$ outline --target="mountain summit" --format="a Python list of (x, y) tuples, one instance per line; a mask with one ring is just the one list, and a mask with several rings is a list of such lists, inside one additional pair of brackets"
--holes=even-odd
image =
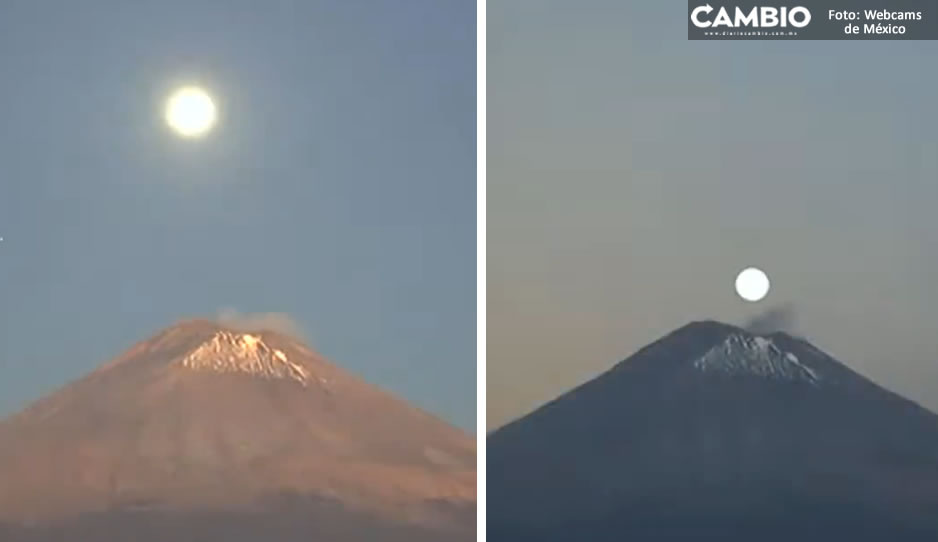
[(265, 330), (243, 331), (200, 320), (180, 323), (135, 346), (121, 356), (0, 423), (0, 540), (58, 540), (66, 532), (69, 539), (120, 540), (206, 540), (221, 537), (229, 541), (344, 540), (475, 540), (475, 447), (472, 437), (339, 369), (292, 337)]
[(488, 496), (487, 511), (489, 541), (631, 540), (814, 541), (845, 540), (938, 540), (938, 416), (876, 385), (802, 339), (782, 333), (759, 335), (715, 321), (690, 323), (641, 350), (607, 372), (489, 435), (487, 447)]
[[(194, 350), (179, 362), (183, 366), (191, 369), (244, 374), (273, 379), (291, 379), (305, 387), (310, 383), (310, 371), (299, 364), (290, 361), (283, 351), (268, 346), (260, 336), (247, 333), (234, 333), (230, 331), (218, 331), (207, 341)], [(323, 377), (317, 377), (320, 383), (325, 384)]]

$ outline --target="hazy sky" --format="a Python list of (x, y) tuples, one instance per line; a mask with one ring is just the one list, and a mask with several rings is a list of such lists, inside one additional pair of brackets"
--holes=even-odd
[[(513, 0), (488, 5), (488, 282), (487, 423), (492, 429), (604, 370), (660, 336), (694, 319), (713, 318), (737, 324), (770, 307), (791, 304), (797, 317), (794, 330), (877, 382), (938, 410), (938, 104), (937, 42), (687, 42), (685, 2)], [(765, 268), (774, 284), (766, 301), (753, 305), (741, 301), (732, 289), (736, 273), (751, 264)]]
[[(334, 1), (172, 0), (152, 2), (19, 0), (0, 5), (0, 340), (0, 415), (88, 371), (179, 318), (212, 314), (229, 307), (245, 312), (274, 311), (292, 314), (315, 347), (340, 365), (465, 428), (475, 428), (475, 212), (475, 3), (429, 0), (340, 2)], [(191, 81), (207, 85), (219, 98), (220, 120), (213, 135), (195, 144), (173, 136), (162, 123), (162, 100), (174, 85)]]

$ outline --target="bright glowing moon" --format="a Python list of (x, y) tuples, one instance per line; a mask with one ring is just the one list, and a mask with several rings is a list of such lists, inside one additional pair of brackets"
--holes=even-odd
[(762, 300), (767, 294), (770, 288), (770, 283), (766, 274), (758, 268), (750, 267), (740, 272), (736, 279), (735, 285), (738, 295), (746, 301), (755, 302)]
[(166, 104), (165, 115), (166, 122), (176, 133), (184, 137), (191, 138), (203, 136), (210, 131), (216, 121), (217, 115), (217, 110), (214, 102), (207, 92), (197, 87), (185, 87), (177, 90), (171, 95)]

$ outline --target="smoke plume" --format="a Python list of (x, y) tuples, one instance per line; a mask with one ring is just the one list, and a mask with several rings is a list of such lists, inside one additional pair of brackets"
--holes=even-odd
[(307, 339), (300, 324), (292, 317), (285, 313), (274, 312), (264, 313), (243, 313), (231, 308), (220, 310), (217, 316), (217, 321), (221, 324), (242, 331), (259, 331), (263, 330), (277, 332), (305, 342)]
[(752, 333), (761, 334), (766, 334), (774, 332), (794, 332), (795, 322), (795, 312), (792, 306), (788, 305), (784, 305), (770, 308), (761, 313), (756, 315), (748, 320), (743, 327)]

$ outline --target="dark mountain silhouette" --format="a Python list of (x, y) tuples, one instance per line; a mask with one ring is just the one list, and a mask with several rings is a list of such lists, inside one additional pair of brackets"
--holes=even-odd
[(487, 445), (487, 518), (489, 542), (546, 541), (695, 540), (750, 541), (938, 541), (938, 416), (869, 381), (803, 340), (780, 332), (761, 336), (717, 322), (697, 322), (684, 327), (645, 348), (606, 373), (490, 434)]
[(207, 321), (192, 321), (173, 326), (114, 360), (0, 423), (0, 541), (49, 541), (68, 540), (98, 542), (214, 541), (247, 542), (405, 540), (475, 540), (475, 447), (472, 437), (339, 369), (294, 339), (276, 332), (235, 330)]

